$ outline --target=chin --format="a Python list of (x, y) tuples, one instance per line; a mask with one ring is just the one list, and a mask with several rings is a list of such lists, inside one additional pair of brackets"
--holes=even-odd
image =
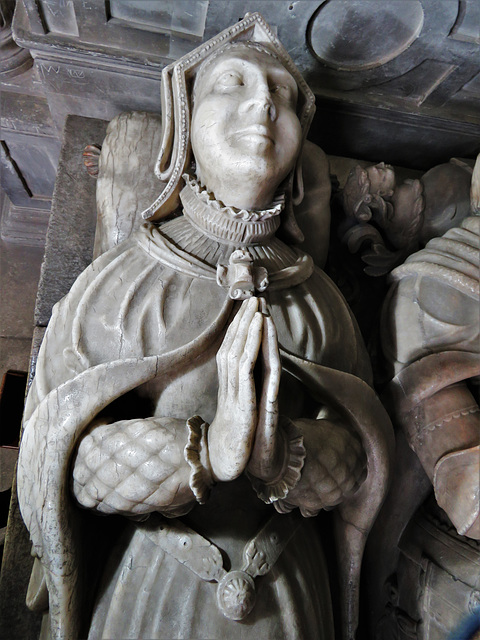
[(293, 167), (295, 163), (294, 159), (287, 163), (280, 161), (273, 145), (269, 147), (263, 147), (257, 146), (255, 151), (253, 147), (248, 153), (236, 153), (234, 158), (232, 153), (232, 166), (235, 166), (235, 171), (242, 175), (245, 180), (262, 182), (267, 181), (280, 183)]
[[(217, 147), (217, 154), (210, 154), (200, 153), (200, 158), (196, 157), (197, 163), (197, 175), (212, 193), (225, 204), (247, 209), (259, 209), (266, 208), (270, 203), (275, 191), (293, 167), (295, 162), (295, 158), (290, 158), (287, 165), (284, 158), (279, 162), (277, 148), (272, 144), (251, 144), (248, 149), (231, 146), (226, 149), (221, 150)], [(273, 194), (269, 197), (264, 198), (262, 194)]]
[(249, 135), (241, 138), (234, 147), (239, 154), (251, 155), (268, 158), (269, 157), (273, 157), (275, 153), (275, 143), (268, 137), (257, 135)]

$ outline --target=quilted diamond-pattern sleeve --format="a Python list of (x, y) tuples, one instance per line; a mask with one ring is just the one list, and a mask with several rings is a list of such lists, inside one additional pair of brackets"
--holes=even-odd
[(184, 450), (187, 440), (187, 429), (185, 421), (171, 418), (120, 420), (111, 424), (97, 426), (81, 439), (73, 468), (73, 493), (81, 506), (106, 514), (116, 514), (139, 516), (155, 511), (177, 516), (188, 512), (196, 502), (189, 485), (190, 468), (184, 457)]

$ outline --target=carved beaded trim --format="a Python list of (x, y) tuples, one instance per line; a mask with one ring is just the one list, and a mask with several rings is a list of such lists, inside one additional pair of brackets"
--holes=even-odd
[(442, 427), (445, 424), (458, 419), (462, 417), (480, 412), (480, 407), (476, 405), (470, 407), (452, 412), (444, 416), (438, 421), (429, 424), (424, 427), (423, 430), (433, 431), (434, 429)]
[(463, 417), (480, 412), (480, 408), (477, 404), (463, 409), (459, 409), (444, 416), (426, 425), (413, 422), (410, 431), (410, 436), (412, 439), (412, 446), (421, 446), (424, 442), (424, 438), (425, 432), (431, 432), (438, 428), (442, 428), (453, 420), (457, 420)]

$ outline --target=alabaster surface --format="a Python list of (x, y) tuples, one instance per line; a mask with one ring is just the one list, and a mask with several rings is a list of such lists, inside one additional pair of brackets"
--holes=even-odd
[[(159, 195), (151, 204), (140, 206), (125, 187), (122, 171), (142, 158), (151, 166), (151, 154), (144, 149), (115, 166), (115, 125), (111, 126), (99, 165), (100, 216), (95, 261), (78, 279), (67, 296), (55, 306), (37, 363), (36, 376), (27, 401), (24, 433), (19, 461), (19, 504), (32, 539), (36, 561), (27, 598), (31, 607), (44, 612), (43, 638), (78, 638), (334, 638), (331, 597), (322, 543), (314, 517), (333, 508), (341, 618), (336, 626), (345, 639), (354, 637), (358, 618), (359, 574), (365, 540), (385, 494), (392, 451), (391, 424), (372, 388), (370, 364), (355, 319), (335, 285), (321, 269), (326, 257), (328, 229), (328, 169), (323, 152), (304, 143), (314, 108), (314, 96), (269, 27), (257, 13), (251, 15), (163, 71), (162, 124), (142, 116), (131, 121), (132, 128), (143, 123), (162, 140), (155, 168)], [(301, 160), (310, 157), (319, 171), (316, 185), (311, 164), (303, 184)], [(309, 233), (305, 240), (295, 217), (297, 207), (300, 225)]]
[[(478, 404), (478, 376), (480, 372), (480, 344), (479, 339), (480, 317), (479, 271), (480, 267), (480, 218), (478, 208), (479, 157), (473, 170), (455, 163), (452, 168), (461, 170), (456, 179), (457, 199), (452, 184), (445, 189), (452, 193), (446, 203), (438, 203), (436, 217), (431, 202), (421, 217), (426, 234), (446, 226), (450, 229), (429, 240), (423, 249), (413, 254), (391, 273), (392, 286), (386, 300), (383, 313), (383, 349), (393, 377), (390, 387), (397, 419), (405, 431), (408, 443), (418, 456), (427, 475), (432, 482), (437, 502), (445, 511), (460, 535), (480, 540), (480, 449), (480, 410)], [(430, 170), (423, 179), (428, 185), (428, 176), (434, 176), (437, 188), (429, 191), (444, 194), (445, 188), (439, 181), (445, 176), (445, 165)], [(464, 203), (466, 194), (468, 198), (468, 216)], [(464, 187), (468, 175), (468, 189)], [(445, 215), (450, 209), (455, 214)]]
[(428, 243), (424, 249), (414, 254), (392, 273), (393, 284), (384, 311), (384, 350), (395, 374), (391, 386), (399, 421), (405, 429), (410, 446), (417, 454), (434, 487), (437, 502), (446, 512), (459, 533), (480, 540), (479, 493), (480, 461), (480, 414), (477, 402), (468, 383), (480, 374), (479, 319), (480, 216), (468, 216), (460, 225)]
[[(411, 239), (424, 233), (431, 238), (422, 249), (416, 250), (413, 241), (409, 257), (388, 276), (390, 287), (384, 303), (381, 321), (385, 379), (383, 397), (396, 429), (396, 457), (391, 488), (370, 537), (366, 565), (369, 578), (369, 601), (371, 605), (371, 631), (381, 640), (412, 638), (420, 640), (442, 640), (446, 637), (469, 637), (478, 627), (478, 580), (480, 561), (479, 479), (480, 475), (480, 414), (478, 392), (478, 378), (480, 371), (479, 336), (479, 286), (480, 224), (478, 192), (480, 161), (478, 157), (474, 168), (456, 160), (432, 169), (419, 180), (421, 200), (405, 219), (405, 227), (413, 231)], [(386, 206), (393, 204), (387, 195)]]

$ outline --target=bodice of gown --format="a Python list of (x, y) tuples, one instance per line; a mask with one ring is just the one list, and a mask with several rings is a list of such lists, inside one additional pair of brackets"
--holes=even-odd
[[(163, 225), (160, 232), (149, 224), (128, 240), (97, 259), (79, 278), (68, 295), (56, 305), (41, 349), (49, 358), (40, 358), (30, 403), (36, 404), (52, 389), (84, 370), (101, 363), (129, 358), (168, 353), (194, 339), (213, 323), (225, 303), (228, 293), (216, 283), (214, 267), (200, 261), (200, 277), (165, 259), (165, 252), (156, 251), (160, 240), (164, 243), (170, 227), (189, 226), (182, 218)], [(337, 288), (321, 270), (315, 268), (313, 274), (304, 282), (296, 286), (264, 293), (277, 330), (280, 346), (299, 357), (354, 374), (369, 381), (370, 368), (355, 320)], [(208, 422), (214, 416), (217, 387), (215, 356), (224, 335), (219, 335), (213, 345), (186, 367), (166, 377), (160, 371), (155, 381), (140, 391), (153, 402), (151, 410), (154, 415), (186, 418), (199, 413)], [(296, 261), (297, 254), (274, 238), (270, 244), (251, 249), (257, 263), (271, 269), (285, 269)], [(190, 258), (189, 246), (181, 250), (171, 241), (167, 241), (182, 260)], [(214, 242), (206, 238), (205, 249), (215, 255)], [(235, 303), (232, 318), (240, 303)]]
[[(138, 388), (127, 399), (130, 415), (124, 415), (118, 406), (106, 407), (114, 421), (134, 417), (145, 417), (170, 417), (185, 420), (198, 413), (208, 422), (214, 417), (218, 384), (215, 357), (226, 330), (240, 304), (229, 301), (228, 290), (216, 283), (216, 264), (227, 261), (237, 245), (218, 242), (181, 217), (160, 227), (145, 225), (140, 231), (96, 260), (75, 282), (69, 294), (55, 307), (39, 356), (36, 375), (26, 408), (26, 420), (48, 393), (68, 380), (76, 381), (83, 373), (94, 374), (96, 365), (141, 361), (147, 356), (168, 355), (193, 341), (216, 323), (222, 309), (232, 307), (228, 322), (218, 325), (218, 332), (205, 349), (168, 374), (160, 368), (152, 381)], [(292, 638), (331, 638), (330, 601), (322, 552), (311, 521), (297, 533), (270, 573), (260, 579), (267, 592), (247, 626), (225, 621), (215, 608), (215, 590), (146, 539), (138, 527), (112, 551), (95, 610), (90, 637), (178, 637), (179, 611), (169, 613), (170, 601), (177, 605), (186, 594), (198, 600), (190, 611), (191, 627), (182, 637), (212, 637), (206, 629), (212, 628), (218, 638), (252, 638), (251, 623), (258, 637)], [(263, 293), (276, 327), (281, 348), (299, 358), (349, 373), (370, 382), (370, 368), (357, 325), (337, 288), (322, 271), (315, 269), (302, 279), (280, 287), (272, 287)], [(227, 564), (239, 568), (243, 546), (274, 511), (257, 498), (246, 477), (214, 488), (207, 506), (194, 508), (185, 521), (228, 553)], [(264, 267), (270, 275), (293, 270), (300, 254), (273, 237), (247, 247), (256, 266)], [(294, 379), (282, 374), (281, 411), (293, 418), (315, 417), (319, 409)], [(163, 605), (146, 601), (157, 596), (163, 598)], [(196, 617), (200, 609), (204, 619), (200, 625)], [(133, 630), (138, 621), (141, 635)], [(169, 592), (168, 584), (177, 585)]]
[[(49, 391), (81, 371), (101, 363), (170, 352), (193, 340), (214, 322), (227, 298), (227, 292), (215, 281), (215, 271), (209, 263), (221, 259), (225, 248), (200, 235), (182, 218), (165, 224), (160, 231), (148, 224), (131, 238), (98, 259), (80, 276), (68, 296), (56, 306), (42, 348), (49, 357), (40, 357), (31, 397), (40, 400)], [(369, 379), (369, 366), (355, 321), (337, 288), (321, 270), (316, 269), (306, 281), (296, 286), (264, 293), (277, 330), (279, 342), (282, 348), (302, 358)], [(159, 371), (156, 378), (134, 391), (129, 416), (114, 413), (111, 417), (118, 420), (136, 415), (135, 402), (139, 404), (138, 414), (183, 419), (199, 415), (209, 423), (215, 414), (218, 383), (215, 356), (224, 336), (224, 330), (207, 349), (186, 365), (166, 375)], [(232, 497), (233, 485), (215, 487), (207, 508), (194, 509), (189, 520), (213, 540), (223, 528), (207, 526), (215, 519), (209, 514), (228, 510), (233, 526), (227, 528), (239, 531), (239, 544), (230, 545), (232, 554), (239, 560), (243, 546), (256, 532), (270, 510), (256, 496), (249, 483), (244, 480), (237, 481), (248, 504), (249, 519), (242, 517), (247, 506)], [(319, 410), (297, 380), (283, 372), (280, 393), (280, 412), (292, 418), (315, 418)], [(270, 270), (287, 268), (297, 261), (297, 254), (274, 238), (269, 244), (250, 248), (257, 262)], [(183, 261), (198, 253), (206, 257), (195, 274), (189, 272)], [(169, 251), (177, 252), (179, 263), (158, 249), (166, 239)], [(241, 304), (235, 303), (231, 318)]]
[[(160, 231), (148, 224), (129, 239), (97, 259), (78, 279), (67, 296), (55, 306), (38, 361), (36, 375), (26, 408), (26, 416), (52, 389), (86, 369), (101, 363), (170, 352), (192, 340), (215, 321), (227, 297), (227, 292), (215, 282), (215, 268), (209, 263), (220, 259), (223, 246), (203, 236), (199, 247), (198, 232), (182, 217), (163, 226)], [(351, 373), (369, 381), (370, 368), (356, 323), (337, 288), (321, 270), (316, 269), (306, 281), (294, 287), (264, 293), (276, 326), (281, 347), (302, 358)], [(159, 372), (156, 379), (139, 390), (139, 394), (149, 405), (138, 413), (186, 419), (197, 413), (210, 422), (215, 414), (217, 384), (215, 356), (223, 337), (221, 333), (211, 347), (186, 366), (166, 376)], [(273, 270), (288, 268), (298, 257), (290, 248), (274, 238), (269, 244), (250, 248), (257, 263)], [(309, 417), (302, 414), (305, 399), (297, 383), (282, 377), (282, 410), (291, 417)], [(191, 259), (192, 252), (207, 254), (207, 259), (193, 257), (196, 273), (178, 266)], [(180, 256), (178, 261), (168, 259), (171, 251)], [(157, 249), (166, 242), (168, 255)], [(179, 232), (183, 248), (177, 245)], [(235, 303), (232, 317), (239, 305)]]

